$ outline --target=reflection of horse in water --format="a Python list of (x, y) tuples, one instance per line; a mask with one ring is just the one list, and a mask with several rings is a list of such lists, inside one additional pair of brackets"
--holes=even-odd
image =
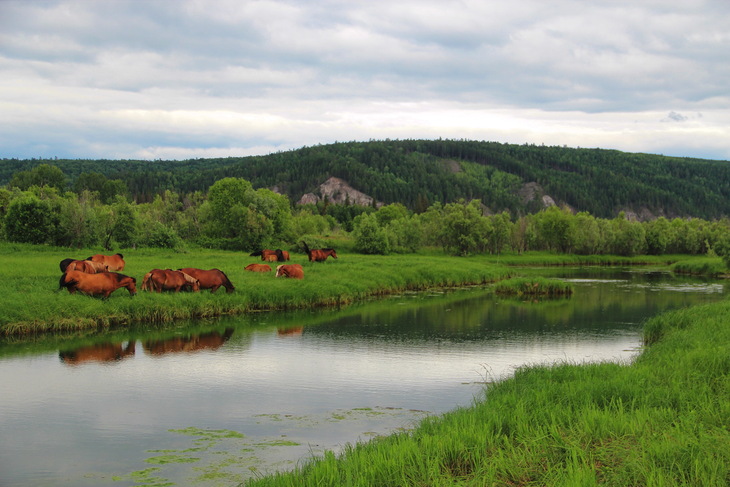
[(135, 341), (130, 340), (124, 348), (121, 343), (107, 343), (81, 347), (75, 350), (59, 352), (59, 357), (63, 363), (70, 365), (78, 365), (82, 363), (93, 362), (98, 362), (103, 363), (119, 361), (135, 354)]
[(274, 250), (264, 249), (264, 250), (253, 252), (248, 255), (253, 256), (261, 256), (261, 261), (272, 262), (280, 262), (289, 261), (290, 257), (289, 252), (279, 249)]
[(277, 328), (277, 336), (287, 337), (288, 336), (302, 336), (304, 328), (303, 326), (294, 326), (296, 327)]
[(225, 342), (229, 340), (233, 333), (233, 328), (227, 328), (223, 334), (216, 331), (184, 337), (179, 336), (163, 340), (150, 340), (143, 342), (143, 347), (146, 353), (150, 355), (164, 355), (170, 353), (178, 353), (183, 352), (188, 353), (203, 350), (215, 350), (221, 347)]

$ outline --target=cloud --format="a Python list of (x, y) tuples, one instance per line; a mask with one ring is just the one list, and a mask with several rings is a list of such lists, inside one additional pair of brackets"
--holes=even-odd
[(730, 95), (727, 91), (730, 3), (702, 1), (600, 1), (587, 4), (576, 0), (502, 2), (467, 0), (461, 2), (415, 1), (224, 1), (141, 2), (122, 0), (112, 2), (5, 0), (0, 5), (0, 157), (100, 157), (147, 158), (147, 154), (180, 158), (286, 149), (334, 141), (408, 137), (475, 138), (508, 142), (590, 146), (678, 154), (730, 159), (728, 147)]

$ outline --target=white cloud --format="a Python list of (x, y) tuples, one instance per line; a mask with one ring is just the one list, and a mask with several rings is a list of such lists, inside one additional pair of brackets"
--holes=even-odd
[(730, 95), (727, 91), (730, 3), (703, 1), (600, 1), (596, 2), (519, 0), (511, 2), (465, 0), (461, 2), (319, 1), (260, 1), (112, 2), (9, 0), (0, 2), (0, 157), (58, 157), (175, 158), (249, 154), (335, 141), (412, 137), (472, 138), (507, 142), (594, 147), (729, 159)]

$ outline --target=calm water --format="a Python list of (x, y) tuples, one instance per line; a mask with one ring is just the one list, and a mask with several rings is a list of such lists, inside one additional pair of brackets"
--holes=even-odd
[(723, 282), (679, 278), (653, 272), (605, 270), (575, 271), (560, 269), (546, 272), (574, 281), (577, 291), (572, 299), (532, 302), (496, 298), (481, 289), (400, 295), (335, 311), (265, 314), (166, 330), (138, 329), (77, 341), (59, 339), (34, 343), (0, 343), (0, 474), (0, 486), (124, 486), (162, 484), (213, 486), (235, 486), (252, 476), (290, 468), (327, 449), (340, 450), (344, 445), (410, 427), (426, 415), (445, 412), (484, 396), (485, 383), (509, 376), (520, 365), (564, 361), (630, 361), (638, 351), (643, 321), (662, 310), (722, 299), (726, 291)]

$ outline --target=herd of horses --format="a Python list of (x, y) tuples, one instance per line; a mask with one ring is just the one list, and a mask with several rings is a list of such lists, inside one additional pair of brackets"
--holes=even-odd
[[(137, 293), (136, 279), (118, 272), (124, 270), (125, 262), (122, 253), (111, 255), (97, 254), (81, 260), (67, 258), (62, 260), (59, 265), (62, 275), (59, 281), (59, 289), (66, 288), (72, 295), (77, 292), (106, 299), (117, 289), (126, 288), (132, 297)], [(167, 269), (153, 269), (143, 277), (141, 289), (145, 291), (154, 292), (170, 291), (174, 292), (187, 291), (196, 292), (207, 289), (212, 293), (217, 291), (220, 287), (224, 287), (227, 293), (233, 292), (235, 288), (225, 273), (218, 269), (205, 270), (194, 268), (182, 268), (177, 270)], [(280, 249), (272, 250), (266, 249), (249, 254), (252, 256), (260, 256), (263, 262), (286, 262), (290, 260), (289, 252)], [(281, 264), (276, 267), (275, 277), (282, 277), (300, 279), (304, 279), (304, 270), (301, 264)], [(301, 242), (310, 262), (323, 262), (329, 257), (338, 258), (334, 249), (309, 249), (305, 242)], [(243, 270), (254, 272), (271, 272), (272, 268), (266, 264), (249, 264)]]

